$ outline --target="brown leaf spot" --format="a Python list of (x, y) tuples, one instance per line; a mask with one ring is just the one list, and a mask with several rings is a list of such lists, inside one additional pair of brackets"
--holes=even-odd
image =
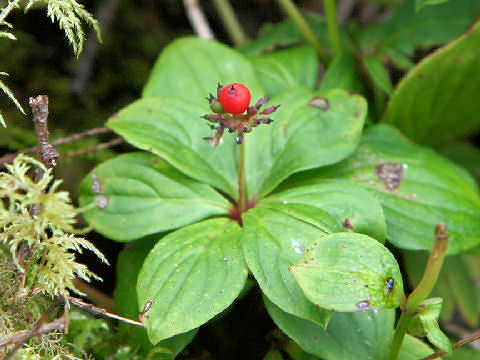
[(371, 309), (369, 300), (368, 302), (367, 300), (364, 301), (360, 301), (356, 303), (356, 306), (358, 310), (367, 310)]
[(353, 230), (353, 226), (350, 220), (351, 219), (346, 218), (344, 222), (343, 223), (344, 228), (351, 230)]
[(92, 176), (92, 184), (91, 188), (93, 192), (97, 194), (102, 193), (103, 193), (104, 190), (103, 185), (98, 178), (98, 174), (94, 171), (91, 176)]
[(325, 111), (329, 109), (329, 101), (327, 98), (321, 97), (313, 97), (308, 103), (309, 106), (312, 107)]
[(109, 203), (109, 196), (104, 195), (100, 195), (96, 197), (97, 202), (97, 206), (99, 209), (103, 209), (107, 208), (107, 207)]
[(383, 163), (375, 166), (375, 172), (379, 179), (383, 180), (385, 185), (388, 190), (393, 190), (397, 189), (400, 185), (401, 180), (403, 180), (404, 176), (403, 174), (404, 168), (403, 164), (395, 163)]

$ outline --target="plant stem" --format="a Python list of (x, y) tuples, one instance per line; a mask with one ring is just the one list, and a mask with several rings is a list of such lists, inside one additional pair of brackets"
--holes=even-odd
[(239, 192), (238, 207), (238, 211), (240, 215), (247, 210), (247, 200), (245, 184), (245, 136), (242, 143), (239, 146), (239, 151), (238, 176)]
[(245, 41), (246, 37), (244, 32), (239, 22), (233, 9), (228, 0), (214, 0), (215, 5), (226, 29), (235, 46), (239, 46)]
[(334, 56), (338, 56), (341, 52), (341, 46), (339, 34), (339, 30), (338, 23), (335, 0), (324, 0), (324, 7), (326, 18), (327, 27), (329, 40)]
[(330, 60), (328, 55), (326, 51), (321, 44), (310, 26), (295, 5), (292, 0), (277, 0), (279, 5), (288, 15), (296, 25), (302, 33), (308, 42), (314, 47), (318, 54), (320, 60), (326, 67)]
[(402, 343), (410, 322), (415, 315), (418, 307), (432, 291), (436, 283), (446, 254), (448, 243), (448, 236), (445, 224), (441, 223), (436, 226), (435, 233), (435, 241), (434, 246), (430, 254), (424, 273), (423, 278), (408, 298), (405, 307), (402, 311), (399, 321), (395, 330), (390, 356), (389, 360), (396, 360), (398, 356)]

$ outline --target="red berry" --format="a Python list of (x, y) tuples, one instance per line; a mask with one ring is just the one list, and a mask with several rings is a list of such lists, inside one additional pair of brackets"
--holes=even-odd
[(225, 111), (232, 114), (242, 114), (249, 106), (251, 98), (251, 95), (247, 87), (242, 84), (238, 83), (234, 83), (228, 85), (223, 88), (219, 95), (219, 101)]

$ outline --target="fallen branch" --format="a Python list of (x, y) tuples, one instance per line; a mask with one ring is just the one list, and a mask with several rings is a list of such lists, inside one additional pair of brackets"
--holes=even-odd
[(61, 154), (62, 158), (67, 157), (71, 157), (83, 155), (89, 153), (97, 152), (102, 150), (119, 144), (123, 142), (125, 140), (122, 138), (117, 138), (107, 142), (98, 144), (87, 148), (75, 151), (70, 152), (62, 155)]
[[(118, 320), (130, 324), (137, 326), (144, 327), (143, 323), (138, 321), (120, 316), (109, 312), (105, 309), (101, 308), (85, 302), (81, 299), (69, 296), (68, 301), (72, 304), (80, 308), (93, 314)], [(65, 301), (63, 297), (58, 297), (60, 298)]]
[[(50, 145), (57, 146), (77, 141), (82, 139), (88, 137), (100, 134), (107, 133), (111, 132), (111, 130), (107, 128), (96, 128), (92, 129), (66, 137), (58, 139), (50, 143), (52, 144)], [(21, 154), (26, 154), (33, 153), (37, 151), (37, 146), (29, 148), (13, 153), (4, 155), (5, 156), (0, 157), (0, 168), (4, 167), (4, 163), (11, 163), (15, 158), (17, 156)]]
[(43, 323), (44, 317), (43, 315), (37, 323), (31, 330), (23, 332), (18, 333), (7, 338), (0, 340), (0, 348), (13, 344), (18, 345), (8, 353), (4, 358), (4, 360), (10, 359), (22, 344), (27, 340), (34, 337), (47, 333), (54, 331), (64, 332), (66, 328), (66, 320), (64, 316), (57, 318), (49, 323)]

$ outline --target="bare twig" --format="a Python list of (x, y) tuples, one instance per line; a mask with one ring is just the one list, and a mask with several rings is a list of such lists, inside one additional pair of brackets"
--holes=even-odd
[[(461, 346), (468, 344), (477, 340), (480, 339), (480, 332), (474, 334), (468, 338), (466, 339), (461, 340), (455, 343), (452, 347), (453, 349), (457, 349)], [(443, 351), (440, 351), (419, 360), (430, 360), (438, 358), (447, 354)]]
[[(109, 129), (101, 127), (102, 128), (96, 128), (92, 129), (66, 137), (62, 138), (56, 140), (51, 143), (53, 146), (57, 146), (77, 141), (87, 137), (110, 132), (113, 131)], [(13, 153), (4, 155), (5, 156), (0, 157), (0, 169), (4, 166), (5, 163), (10, 163), (14, 160), (17, 155), (24, 154), (33, 153), (37, 151), (37, 146), (29, 148)]]
[[(57, 318), (49, 323), (43, 323), (44, 317), (43, 315), (37, 323), (31, 330), (23, 332), (18, 333), (7, 338), (0, 340), (0, 348), (7, 346), (11, 344), (20, 344), (20, 345), (30, 338), (34, 337), (53, 331), (57, 331), (64, 332), (66, 325), (64, 316)], [(4, 359), (6, 360), (14, 354), (15, 348)]]
[(116, 138), (114, 139), (104, 143), (99, 144), (83, 149), (75, 151), (70, 152), (62, 155), (62, 157), (71, 157), (83, 155), (89, 153), (97, 152), (102, 150), (119, 144), (123, 142), (123, 138)]
[(204, 14), (197, 0), (182, 0), (186, 11), (187, 16), (192, 27), (195, 33), (201, 38), (210, 39), (214, 39), (214, 35)]
[(101, 308), (85, 302), (78, 298), (73, 297), (69, 295), (68, 300), (69, 302), (74, 305), (95, 315), (103, 316), (122, 321), (129, 324), (142, 327), (145, 326), (141, 322), (131, 319), (126, 318), (109, 312), (105, 309)]
[[(37, 154), (42, 163), (48, 168), (56, 166), (59, 155), (54, 146), (48, 142), (48, 138), (49, 134), (48, 129), (48, 95), (37, 95), (39, 96), (29, 98), (29, 104), (32, 109), (33, 120), (37, 139)], [(31, 249), (25, 241), (21, 243), (18, 252), (18, 262), (22, 268), (25, 266), (25, 261), (30, 257)], [(44, 170), (36, 166), (34, 180), (36, 183), (40, 181), (44, 174)], [(40, 204), (33, 204), (30, 208), (30, 212), (33, 217), (40, 213)]]
[(48, 138), (49, 134), (48, 129), (48, 95), (38, 95), (36, 98), (30, 97), (29, 104), (32, 109), (33, 119), (37, 141), (37, 154), (44, 165), (48, 168), (56, 166), (59, 155), (54, 146), (48, 142)]

